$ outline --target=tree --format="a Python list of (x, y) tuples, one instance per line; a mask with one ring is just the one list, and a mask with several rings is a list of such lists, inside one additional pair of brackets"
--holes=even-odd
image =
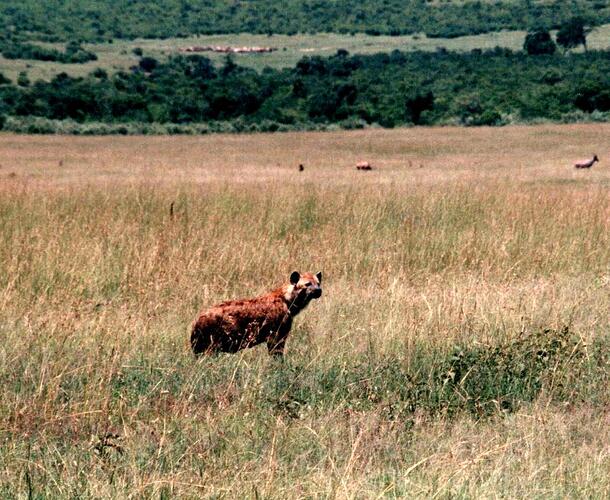
[(565, 49), (570, 49), (582, 44), (587, 52), (586, 36), (591, 32), (591, 28), (585, 28), (585, 20), (581, 17), (575, 17), (570, 19), (560, 27), (557, 33), (556, 40), (558, 45), (562, 46)]
[(556, 45), (552, 39), (548, 31), (543, 29), (536, 29), (526, 35), (523, 48), (527, 53), (529, 55), (534, 55), (553, 54), (556, 50)]
[(426, 94), (419, 94), (407, 98), (405, 102), (406, 113), (407, 117), (413, 124), (417, 125), (421, 123), (421, 116), (424, 111), (433, 109), (434, 101), (434, 94), (429, 90)]
[(149, 73), (153, 71), (158, 65), (158, 61), (155, 59), (151, 57), (143, 57), (139, 62), (139, 66), (144, 72)]

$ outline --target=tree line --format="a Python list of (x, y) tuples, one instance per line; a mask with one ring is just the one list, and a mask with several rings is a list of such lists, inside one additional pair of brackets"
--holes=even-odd
[(9, 39), (0, 39), (0, 52), (5, 59), (22, 59), (46, 61), (52, 61), (67, 64), (81, 64), (98, 59), (96, 54), (83, 48), (80, 43), (73, 41), (67, 43), (64, 51), (45, 47), (31, 43), (19, 42)]
[(16, 86), (0, 75), (0, 116), (39, 117), (55, 120), (71, 119), (80, 122), (183, 124), (238, 121), (242, 124), (274, 123), (277, 127), (306, 128), (321, 124), (337, 124), (343, 128), (376, 124), (386, 127), (414, 124), (425, 125), (453, 123), (467, 125), (497, 125), (516, 120), (561, 120), (571, 113), (610, 112), (610, 52), (593, 50), (582, 54), (529, 56), (525, 53), (497, 48), (492, 50), (458, 53), (441, 50), (434, 52), (395, 52), (370, 55), (351, 55), (341, 49), (332, 57), (304, 57), (294, 67), (279, 70), (268, 68), (260, 72), (237, 65), (230, 56), (219, 68), (202, 55), (174, 56), (164, 63), (142, 57), (140, 66), (111, 75), (100, 68), (85, 77), (72, 77), (62, 72), (50, 81), (24, 82)]
[(501, 30), (532, 29), (539, 26), (554, 30), (573, 15), (580, 15), (593, 24), (610, 23), (610, 5), (604, 0), (549, 0), (544, 2), (533, 0), (477, 0), (473, 1), (453, 0), (441, 0), (434, 2), (421, 0), (286, 0), (279, 5), (276, 0), (130, 0), (126, 2), (87, 0), (68, 2), (52, 0), (4, 0), (0, 9), (0, 32), (25, 35), (30, 38), (54, 42), (76, 40), (94, 42), (120, 39), (181, 37), (201, 34), (248, 33), (271, 34), (288, 34), (325, 32), (399, 35), (423, 32), (432, 37), (454, 37)]

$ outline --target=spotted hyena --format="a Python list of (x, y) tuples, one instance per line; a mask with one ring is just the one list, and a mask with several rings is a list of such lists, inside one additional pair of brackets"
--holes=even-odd
[(293, 318), (308, 305), (311, 300), (319, 298), (322, 293), (321, 284), (322, 274), (300, 273), (294, 270), (288, 283), (266, 294), (251, 299), (228, 301), (221, 303), (203, 311), (192, 325), (190, 343), (195, 354), (218, 352), (227, 352), (234, 353), (242, 349), (252, 347), (266, 341), (270, 355), (282, 356), (286, 340), (291, 328)]

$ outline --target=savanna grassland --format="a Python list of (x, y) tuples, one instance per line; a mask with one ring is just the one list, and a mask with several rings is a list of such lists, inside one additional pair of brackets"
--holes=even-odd
[[(141, 48), (145, 55), (165, 62), (169, 56), (179, 54), (181, 49), (192, 46), (216, 45), (237, 47), (248, 46), (269, 46), (279, 50), (269, 53), (231, 55), (238, 65), (261, 71), (266, 67), (278, 69), (295, 66), (304, 56), (332, 56), (341, 48), (353, 54), (371, 54), (393, 50), (410, 51), (435, 51), (441, 48), (453, 51), (485, 50), (500, 47), (518, 51), (523, 48), (526, 30), (494, 32), (450, 38), (428, 38), (425, 34), (392, 36), (374, 36), (363, 33), (350, 34), (326, 33), (290, 35), (277, 34), (272, 36), (242, 33), (235, 34), (204, 35), (182, 38), (117, 40), (112, 43), (88, 43), (83, 46), (97, 55), (98, 59), (82, 64), (62, 64), (57, 62), (21, 59), (7, 59), (0, 55), (0, 73), (16, 82), (20, 72), (25, 72), (31, 81), (50, 80), (61, 72), (77, 77), (84, 77), (99, 67), (111, 73), (137, 66), (140, 59), (133, 51)], [(595, 50), (607, 50), (610, 45), (610, 23), (596, 27), (587, 38), (588, 48)], [(202, 53), (219, 66), (225, 61), (226, 54), (207, 52)], [(65, 43), (38, 43), (41, 47), (63, 50)], [(581, 46), (575, 52), (584, 51)]]
[[(610, 493), (610, 196), (610, 128), (609, 124), (495, 128), (419, 128), (344, 132), (184, 137), (69, 137), (0, 135), (0, 496), (10, 498), (206, 497), (301, 498), (607, 497)], [(264, 348), (195, 360), (187, 346), (188, 326), (201, 306), (265, 292), (283, 281), (293, 269), (324, 272), (324, 295), (297, 318), (283, 362), (270, 360)], [(602, 161), (586, 172), (571, 168), (571, 162), (596, 152)], [(379, 167), (371, 172), (357, 172), (352, 165), (365, 158)]]

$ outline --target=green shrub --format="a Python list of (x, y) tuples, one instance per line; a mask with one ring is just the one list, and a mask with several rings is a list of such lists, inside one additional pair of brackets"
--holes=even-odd
[(97, 56), (92, 52), (85, 50), (77, 42), (69, 42), (64, 52), (39, 46), (31, 43), (11, 43), (5, 46), (2, 50), (2, 55), (8, 59), (28, 59), (46, 61), (53, 61), (61, 63), (77, 63), (82, 64), (93, 60), (97, 60)]
[(449, 352), (418, 351), (409, 360), (391, 359), (364, 359), (348, 368), (336, 364), (312, 370), (298, 364), (284, 363), (267, 375), (261, 386), (260, 403), (277, 413), (297, 419), (305, 412), (324, 412), (343, 407), (358, 410), (369, 410), (374, 407), (383, 408), (388, 417), (408, 419), (417, 410), (450, 416), (460, 413), (466, 413), (481, 417), (518, 410), (522, 405), (533, 402), (544, 393), (547, 398), (558, 403), (579, 401), (601, 405), (610, 403), (610, 394), (606, 390), (610, 380), (610, 374), (606, 361), (610, 355), (609, 339), (601, 339), (589, 347), (566, 327), (560, 330), (547, 329), (531, 334), (521, 333), (515, 338), (498, 344), (457, 346)]
[(549, 55), (555, 53), (556, 49), (556, 46), (547, 30), (540, 29), (528, 33), (525, 38), (524, 45), (524, 50), (530, 55), (541, 55), (545, 54)]

